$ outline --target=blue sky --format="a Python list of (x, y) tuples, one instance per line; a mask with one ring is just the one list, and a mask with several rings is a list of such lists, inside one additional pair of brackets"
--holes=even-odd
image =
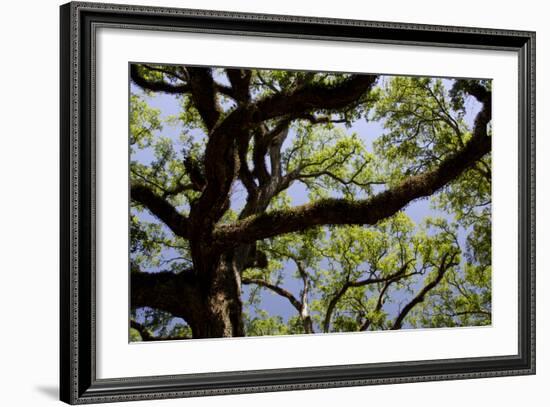
[[(143, 96), (149, 105), (160, 110), (162, 119), (181, 113), (181, 104), (175, 96), (162, 93), (146, 96), (132, 83), (131, 91)], [(296, 311), (291, 305), (287, 299), (277, 295), (268, 290), (262, 290), (260, 308), (266, 310), (271, 315), (281, 315), (285, 321), (291, 316), (296, 315)], [(408, 205), (404, 211), (416, 224), (420, 224), (428, 216), (432, 217), (436, 216), (454, 220), (451, 215), (433, 208), (430, 199), (419, 199)], [(363, 118), (355, 122), (346, 132), (352, 133), (356, 132), (365, 144), (368, 150), (372, 150), (372, 142), (384, 132), (383, 122), (368, 121)], [(298, 298), (302, 285), (301, 281), (292, 277), (295, 270), (291, 262), (285, 265), (284, 279), (281, 285), (290, 291)], [(295, 182), (287, 191), (292, 200), (292, 205), (300, 205), (309, 202), (305, 186), (301, 183)], [(165, 124), (159, 135), (172, 139), (176, 146), (181, 143), (179, 137), (183, 128), (177, 124)], [(393, 302), (388, 302), (383, 309), (391, 315), (395, 315), (398, 311), (400, 303), (407, 301), (411, 294), (397, 293)], [(231, 199), (231, 207), (236, 210), (243, 206), (246, 198), (246, 191), (241, 187), (235, 187)], [(472, 99), (467, 99), (466, 114), (465, 121), (471, 125), (480, 105)], [(136, 151), (130, 159), (147, 164), (154, 158), (151, 149)], [(459, 233), (459, 242), (463, 247), (467, 232), (462, 229)], [(145, 221), (157, 221), (154, 217), (146, 213), (138, 215)], [(167, 250), (162, 254), (168, 258), (175, 257), (176, 253), (172, 250)], [(243, 299), (247, 299), (250, 286), (244, 286), (244, 294)], [(444, 85), (449, 88), (452, 81), (444, 79)], [(195, 137), (205, 137), (196, 132)], [(294, 134), (289, 134), (289, 142)], [(151, 269), (146, 271), (154, 272), (158, 270)], [(385, 81), (384, 77), (380, 80)]]

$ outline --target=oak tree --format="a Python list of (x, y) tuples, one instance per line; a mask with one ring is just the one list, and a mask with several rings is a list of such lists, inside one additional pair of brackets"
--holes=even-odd
[[(349, 331), (490, 324), (491, 318), (491, 245), (490, 241), (491, 185), (491, 81), (250, 69), (211, 68), (179, 65), (131, 64), (130, 185), (131, 204), (130, 231), (132, 339), (149, 340)], [(151, 95), (172, 94), (181, 108), (177, 114), (167, 118), (147, 103)], [(291, 307), (293, 314), (286, 322), (280, 315), (271, 315), (261, 307), (262, 295), (269, 292)], [(434, 215), (416, 223), (405, 213), (408, 204), (430, 197)], [(356, 134), (354, 124), (365, 121), (383, 126), (379, 134)], [(291, 189), (299, 185), (308, 201), (303, 205), (293, 204)], [(177, 139), (162, 134), (170, 124), (182, 130)]]

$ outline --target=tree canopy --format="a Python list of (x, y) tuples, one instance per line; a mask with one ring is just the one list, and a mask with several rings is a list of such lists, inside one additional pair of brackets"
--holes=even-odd
[[(410, 328), (486, 325), (491, 323), (491, 81), (277, 70), (216, 68), (179, 65), (132, 64), (130, 102), (130, 214), (131, 340), (157, 340), (214, 337), (320, 333)], [(153, 104), (160, 95), (169, 95), (175, 113), (168, 115)], [(419, 201), (423, 201), (421, 216), (410, 216)], [(267, 295), (277, 306), (265, 307)]]

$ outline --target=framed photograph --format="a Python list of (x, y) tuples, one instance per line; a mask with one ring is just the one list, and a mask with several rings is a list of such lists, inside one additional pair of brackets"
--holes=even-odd
[(61, 6), (61, 401), (76, 404), (487, 377), (535, 374), (535, 32), (487, 29), (73, 2)]

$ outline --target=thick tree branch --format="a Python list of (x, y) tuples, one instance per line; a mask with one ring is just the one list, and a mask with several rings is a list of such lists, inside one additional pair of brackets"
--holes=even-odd
[(155, 273), (149, 273), (132, 271), (130, 274), (131, 294), (130, 302), (133, 309), (141, 307), (149, 307), (168, 312), (174, 316), (180, 317), (186, 319), (190, 324), (196, 312), (196, 308), (200, 306), (196, 296), (196, 284), (194, 275), (192, 271), (188, 270), (177, 274), (168, 271)]
[(216, 95), (217, 91), (217, 86), (213, 79), (211, 69), (199, 67), (188, 67), (187, 70), (190, 77), (189, 84), (194, 106), (199, 113), (208, 130), (211, 130), (217, 123), (221, 113), (221, 110), (218, 104)]
[[(290, 119), (281, 119), (270, 131), (266, 125), (262, 125), (255, 131), (254, 138), (254, 146), (253, 155), (254, 169), (253, 173), (261, 185), (267, 185), (277, 177), (280, 176), (280, 149), (288, 134), (290, 123)], [(269, 152), (270, 155), (271, 167), (271, 175), (267, 170), (265, 158)]]
[(205, 189), (206, 183), (204, 172), (199, 161), (195, 158), (189, 155), (183, 160), (184, 167), (189, 178), (191, 182), (192, 189), (196, 191), (201, 191)]
[(280, 210), (248, 217), (232, 225), (221, 226), (214, 232), (214, 238), (220, 246), (224, 247), (242, 243), (251, 243), (258, 240), (288, 233), (302, 231), (308, 228), (321, 225), (364, 224), (372, 225), (398, 212), (413, 200), (431, 195), (459, 176), (491, 151), (491, 140), (487, 133), (487, 126), (491, 119), (491, 93), (479, 85), (467, 83), (462, 86), (482, 102), (482, 107), (475, 119), (473, 136), (462, 149), (442, 160), (437, 168), (406, 178), (402, 183), (371, 198), (353, 202), (341, 199), (327, 199), (288, 210)]
[[(161, 92), (169, 94), (182, 94), (191, 92), (191, 87), (189, 84), (189, 77), (188, 70), (184, 68), (184, 74), (181, 75), (163, 68), (152, 66), (145, 64), (132, 64), (130, 68), (130, 77), (134, 83), (144, 89), (156, 92)], [(182, 83), (177, 84), (160, 80), (152, 80), (146, 79), (141, 70), (146, 70), (155, 72), (159, 72), (177, 79)], [(235, 99), (236, 97), (234, 90), (231, 88), (215, 82), (213, 85), (216, 91)]]
[(252, 173), (258, 181), (260, 185), (264, 185), (269, 182), (270, 176), (266, 166), (265, 157), (267, 153), (267, 144), (264, 140), (268, 137), (268, 130), (266, 125), (262, 125), (254, 131), (254, 148), (252, 153), (252, 157), (254, 165)]
[(226, 69), (226, 73), (231, 85), (233, 92), (234, 98), (240, 103), (246, 103), (250, 101), (250, 83), (252, 71), (248, 69)]
[(271, 168), (271, 176), (274, 183), (278, 183), (282, 177), (281, 154), (281, 149), (283, 143), (287, 137), (289, 132), (289, 128), (287, 124), (277, 133), (271, 142), (269, 149), (269, 153)]
[[(219, 112), (212, 97), (211, 74), (203, 70), (194, 71), (198, 68), (188, 68), (193, 97), (196, 106), (210, 131), (209, 139), (205, 154), (205, 173), (207, 181), (206, 187), (197, 203), (192, 208), (190, 216), (194, 230), (208, 240), (216, 223), (227, 209), (229, 204), (228, 196), (233, 182), (240, 172), (240, 162), (236, 145), (237, 140), (257, 128), (259, 124), (271, 118), (285, 116), (284, 110), (299, 115), (310, 109), (332, 109), (344, 107), (355, 101), (363, 94), (372, 88), (376, 80), (376, 76), (353, 76), (336, 86), (308, 85), (298, 89), (289, 94), (270, 96), (252, 105), (241, 105), (235, 109), (218, 124)], [(269, 193), (265, 193), (267, 203), (277, 187), (269, 181), (271, 175), (266, 173), (264, 178), (269, 184)], [(265, 143), (261, 140), (256, 140), (267, 148), (260, 160), (263, 160), (271, 143)], [(200, 86), (194, 86), (196, 77), (201, 77)], [(218, 115), (209, 118), (208, 114), (218, 110)], [(277, 157), (277, 152), (272, 150), (271, 154)], [(245, 170), (242, 175), (246, 177)], [(279, 136), (279, 131), (274, 137)]]
[(374, 75), (353, 75), (340, 83), (333, 86), (329, 86), (318, 84), (309, 84), (298, 88), (289, 94), (284, 92), (274, 94), (256, 102), (254, 120), (259, 122), (283, 116), (288, 116), (294, 118), (300, 117), (309, 112), (316, 110), (334, 110), (343, 108), (356, 101), (364, 94), (372, 89), (378, 77)]
[(154, 215), (170, 228), (171, 231), (177, 236), (184, 238), (188, 238), (188, 219), (177, 211), (167, 200), (159, 196), (146, 186), (142, 184), (133, 184), (131, 187), (131, 199), (143, 205)]
[(239, 161), (239, 178), (247, 190), (248, 195), (248, 199), (255, 199), (257, 194), (258, 189), (256, 184), (252, 173), (248, 165), (247, 159), (248, 149), (249, 151), (250, 138), (247, 133), (239, 137), (237, 141), (237, 145)]
[(130, 75), (133, 82), (137, 85), (144, 89), (156, 92), (161, 92), (171, 94), (181, 94), (189, 92), (190, 88), (186, 83), (178, 84), (174, 84), (161, 80), (152, 80), (146, 79), (141, 70), (145, 68), (136, 64), (131, 64), (130, 69)]
[(243, 261), (243, 270), (251, 268), (264, 268), (268, 266), (268, 259), (266, 253), (262, 251), (257, 249), (256, 245), (252, 245), (248, 251), (248, 255), (245, 261)]
[[(249, 194), (246, 205), (241, 214), (242, 217), (264, 211), (273, 196), (279, 191), (278, 186), (280, 176), (280, 148), (288, 132), (289, 121), (284, 120), (277, 124), (272, 130), (268, 130), (265, 124), (255, 129), (254, 172), (248, 168), (246, 157), (248, 151), (250, 123), (249, 111), (245, 108), (238, 108), (231, 113), (211, 134), (206, 150), (205, 165), (207, 180), (207, 187), (200, 199), (196, 208), (192, 213), (193, 217), (202, 220), (200, 230), (211, 231), (214, 225), (226, 210), (229, 204), (229, 191), (234, 180), (238, 175)], [(272, 160), (272, 175), (267, 170), (265, 164), (265, 156), (268, 151)], [(258, 186), (254, 180), (254, 175), (258, 180)]]
[(490, 151), (491, 141), (484, 132), (474, 136), (462, 150), (446, 158), (438, 167), (422, 174), (409, 177), (397, 186), (383, 192), (367, 200), (359, 200), (354, 202), (341, 199), (327, 199), (310, 204), (297, 207), (290, 210), (280, 210), (249, 217), (240, 221), (233, 225), (219, 227), (215, 236), (219, 242), (246, 243), (287, 233), (302, 231), (311, 227), (321, 225), (366, 224), (372, 225), (394, 214), (416, 199), (429, 196), (457, 177), (474, 164), (478, 160)]
[(241, 109), (237, 108), (224, 119), (210, 134), (204, 155), (205, 187), (201, 196), (192, 206), (190, 216), (192, 228), (198, 244), (200, 239), (210, 239), (213, 228), (229, 207), (229, 194), (234, 181), (238, 176), (240, 168), (240, 163), (237, 146), (237, 141), (247, 130), (243, 125), (245, 112)]

